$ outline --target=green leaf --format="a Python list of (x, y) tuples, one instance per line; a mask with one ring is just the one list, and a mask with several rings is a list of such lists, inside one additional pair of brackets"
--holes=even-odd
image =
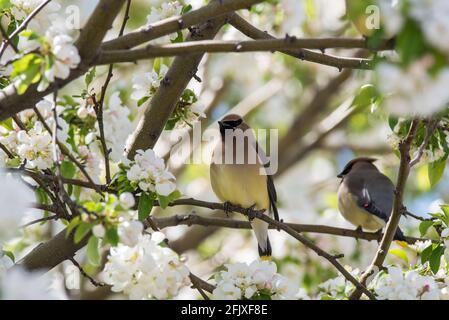
[(0, 122), (0, 126), (4, 127), (5, 128), (10, 131), (14, 130), (13, 123), (13, 122), (12, 118), (9, 118), (5, 120)]
[(31, 30), (25, 30), (20, 33), (20, 36), (27, 38), (29, 39), (27, 40), (37, 40), (41, 39), (41, 36), (37, 33)]
[(94, 67), (86, 74), (85, 78), (85, 82), (87, 89), (89, 86), (92, 82), (96, 75), (96, 67)]
[(79, 216), (75, 216), (70, 222), (66, 229), (66, 239), (74, 229), (74, 228), (78, 226), (80, 222), (80, 218)]
[(92, 235), (89, 239), (87, 247), (87, 256), (88, 262), (94, 266), (98, 266), (97, 267), (101, 265), (101, 260), (99, 250), (99, 241), (97, 237), (93, 236)]
[(13, 69), (11, 75), (12, 78), (18, 78), (17, 92), (20, 96), (22, 94), (28, 89), (29, 85), (36, 83), (41, 79), (40, 66), (43, 61), (42, 58), (35, 54), (28, 54), (13, 63)]
[(391, 249), (390, 248), (389, 253), (399, 258), (408, 264), (409, 262), (408, 257), (405, 251), (401, 249)]
[(431, 187), (433, 187), (440, 181), (443, 176), (445, 170), (446, 164), (446, 159), (442, 159), (431, 163), (427, 165), (428, 173), (428, 177)]
[(138, 208), (138, 219), (141, 221), (145, 220), (150, 214), (153, 206), (154, 199), (154, 195), (151, 195), (147, 193), (142, 193), (139, 199)]
[(182, 195), (180, 191), (178, 190), (176, 190), (167, 196), (158, 195), (159, 204), (162, 209), (163, 209), (167, 208), (169, 204), (175, 200), (180, 198)]
[(76, 172), (76, 168), (74, 164), (70, 161), (63, 160), (61, 164), (61, 173), (64, 178), (68, 178), (69, 179), (73, 178)]
[(423, 236), (425, 236), (428, 230), (433, 224), (433, 222), (431, 221), (422, 221), (419, 226), (420, 235)]
[(184, 38), (183, 40), (183, 33), (181, 31), (177, 31), (177, 37), (175, 39), (171, 40), (171, 43), (179, 43), (183, 42)]
[(359, 89), (354, 98), (352, 105), (358, 108), (362, 108), (367, 107), (371, 105), (375, 102), (378, 97), (378, 95), (377, 91), (373, 85), (371, 84), (366, 84)]
[(192, 10), (192, 5), (190, 4), (186, 5), (184, 5), (182, 9), (181, 14), (182, 15)]
[(10, 0), (0, 0), (0, 9), (9, 9), (7, 8), (11, 7), (11, 5)]
[(119, 239), (117, 228), (113, 227), (112, 228), (108, 228), (106, 231), (104, 239), (106, 243), (108, 243), (112, 245), (113, 246), (117, 246)]
[(443, 255), (445, 248), (444, 246), (438, 245), (437, 247), (433, 249), (432, 253), (429, 259), (429, 265), (433, 273), (436, 274), (438, 271), (440, 266), (441, 260), (441, 256)]
[(10, 259), (11, 259), (12, 262), (15, 263), (15, 257), (13, 253), (13, 252), (5, 250), (3, 250), (2, 253)]
[(432, 244), (427, 247), (421, 252), (421, 263), (423, 264), (428, 261), (432, 253), (433, 249), (433, 245)]
[(93, 227), (92, 224), (84, 222), (81, 222), (77, 228), (75, 232), (74, 238), (74, 242), (77, 243), (81, 242), (90, 231), (92, 228)]
[(142, 98), (137, 101), (137, 106), (139, 107), (147, 101), (149, 101), (147, 100), (151, 97), (148, 96), (146, 96)]

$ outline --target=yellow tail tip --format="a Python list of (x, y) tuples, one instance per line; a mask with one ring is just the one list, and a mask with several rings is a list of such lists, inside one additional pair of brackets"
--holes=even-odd
[(272, 259), (272, 257), (267, 255), (263, 255), (265, 256), (260, 256), (260, 260), (265, 261), (271, 261)]
[(404, 248), (408, 247), (408, 243), (406, 241), (402, 241), (396, 240), (396, 242), (395, 240), (396, 244)]

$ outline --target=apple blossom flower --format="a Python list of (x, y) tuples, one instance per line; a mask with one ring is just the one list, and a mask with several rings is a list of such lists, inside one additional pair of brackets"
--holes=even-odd
[(299, 290), (291, 281), (277, 273), (277, 268), (275, 263), (271, 262), (255, 260), (251, 264), (241, 263), (229, 264), (225, 265), (227, 271), (220, 271), (215, 277), (217, 285), (213, 292), (214, 299), (221, 300), (227, 300), (250, 299), (260, 294), (269, 295), (271, 299), (275, 300), (284, 299), (294, 299)]
[(119, 199), (121, 205), (124, 209), (128, 209), (132, 208), (135, 204), (135, 199), (132, 193), (128, 192), (123, 192), (125, 193), (120, 194)]
[(399, 66), (388, 63), (381, 63), (376, 68), (379, 91), (385, 95), (385, 107), (393, 114), (398, 116), (409, 117), (417, 116), (426, 117), (438, 112), (448, 105), (449, 97), (449, 92), (446, 85), (449, 81), (449, 68), (445, 68), (433, 77), (428, 73), (428, 69), (432, 62), (433, 57), (427, 56), (412, 63), (407, 70), (402, 70)]
[(388, 266), (388, 273), (382, 273), (376, 277), (374, 287), (374, 289), (379, 299), (396, 300), (438, 300), (440, 293), (438, 286), (433, 277), (429, 276), (420, 275), (417, 270), (403, 271), (400, 267), (394, 266)]
[(136, 182), (141, 190), (146, 192), (150, 191), (155, 192), (163, 196), (167, 196), (176, 189), (175, 178), (165, 167), (164, 161), (156, 155), (152, 149), (149, 149), (145, 151), (141, 150), (137, 150), (133, 163), (127, 173), (127, 178), (131, 181)]
[(131, 299), (167, 299), (176, 296), (181, 288), (189, 284), (189, 271), (186, 266), (180, 262), (178, 255), (169, 248), (158, 245), (162, 236), (154, 232), (151, 236), (147, 234), (140, 235), (138, 242), (135, 246), (128, 246), (122, 243), (115, 247), (111, 248), (107, 263), (103, 271), (105, 282), (112, 286), (112, 292), (122, 292), (127, 295)]
[(118, 229), (118, 233), (120, 240), (120, 242), (124, 244), (125, 245), (132, 247), (132, 246), (136, 246), (138, 242), (143, 231), (143, 224), (139, 221), (124, 221), (119, 224)]
[[(113, 162), (118, 162), (124, 159), (123, 153), (128, 136), (133, 132), (133, 125), (129, 117), (130, 113), (130, 109), (122, 103), (118, 92), (115, 92), (110, 96), (108, 106), (103, 112), (104, 126), (104, 134), (108, 148), (112, 149), (110, 156)], [(100, 132), (97, 121), (95, 127), (97, 136), (100, 136)]]
[(170, 2), (163, 2), (159, 8), (157, 7), (152, 7), (151, 10), (150, 14), (148, 15), (147, 20), (148, 24), (150, 24), (164, 19), (167, 18), (180, 15), (182, 10), (182, 6), (179, 1), (172, 1)]
[(27, 168), (43, 170), (50, 168), (53, 164), (52, 153), (52, 137), (43, 127), (42, 122), (37, 121), (32, 129), (28, 131), (22, 130), (18, 132), (17, 137), (18, 142), (17, 153), (21, 159), (26, 160), (26, 166)]
[(145, 98), (150, 98), (155, 92), (158, 87), (159, 87), (162, 80), (165, 76), (168, 70), (168, 68), (165, 64), (161, 64), (160, 68), (158, 73), (153, 70), (149, 73), (139, 74), (134, 75), (132, 80), (133, 84), (132, 86), (133, 90), (131, 94), (131, 99), (138, 101)]

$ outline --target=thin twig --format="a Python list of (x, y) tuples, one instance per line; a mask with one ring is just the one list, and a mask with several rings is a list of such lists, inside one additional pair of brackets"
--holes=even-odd
[(0, 149), (3, 150), (8, 157), (8, 158), (13, 159), (14, 157), (14, 156), (4, 144), (0, 143)]
[[(110, 64), (108, 70), (107, 76), (105, 81), (101, 89), (100, 100), (97, 102), (94, 94), (93, 96), (94, 102), (94, 107), (97, 118), (99, 128), (101, 144), (104, 156), (105, 164), (105, 168), (106, 184), (109, 185), (111, 181), (110, 164), (109, 157), (110, 151), (107, 147), (104, 129), (103, 111), (107, 88), (113, 76), (113, 64)], [(120, 37), (123, 35), (127, 22), (129, 18), (129, 13), (131, 4), (131, 0), (127, 0), (124, 18), (118, 37)]]
[[(25, 30), (31, 20), (52, 0), (47, 0), (43, 2), (30, 13), (30, 14), (21, 24), (10, 36), (9, 39), (12, 40), (24, 30)], [(4, 40), (0, 48), (0, 56), (1, 58), (3, 54), (6, 49), (9, 42)]]
[[(315, 52), (311, 50), (303, 49), (301, 50), (287, 50), (281, 51), (284, 53), (302, 60), (313, 62), (324, 65), (332, 66), (341, 70), (345, 68), (362, 69), (371, 69), (371, 63), (365, 59), (352, 58), (340, 57), (322, 53)], [(255, 39), (277, 39), (273, 36), (257, 28), (235, 13), (230, 17), (229, 23), (238, 30), (250, 38)]]
[(20, 226), (19, 228), (25, 228), (38, 223), (45, 222), (53, 220), (57, 220), (59, 217), (59, 215), (55, 215), (57, 214), (53, 215), (50, 216), (37, 219)]
[(431, 139), (438, 125), (438, 120), (431, 120), (427, 125), (426, 134), (422, 143), (418, 150), (417, 154), (416, 155), (410, 162), (410, 167), (412, 167), (419, 163), (423, 155), (425, 150), (428, 146)]
[[(11, 40), (7, 34), (7, 33), (4, 29), (2, 25), (0, 23), (0, 30), (1, 34), (4, 39), (3, 42), (7, 41), (6, 42), (6, 44), (10, 45), (17, 54), (19, 51), (16, 46)], [(1, 54), (0, 56), (1, 58)]]
[[(100, 187), (96, 184), (95, 183), (88, 173), (85, 168), (67, 149), (56, 137), (56, 142), (60, 149), (63, 154), (69, 158), (69, 160), (73, 162), (83, 174), (90, 184), (90, 186), (94, 189), (101, 195), (103, 195), (103, 193)], [(34, 107), (33, 109), (39, 119), (44, 127), (49, 133), (52, 137), (53, 136), (53, 132), (51, 128), (49, 127), (44, 118), (40, 112), (37, 108), (38, 107)], [(55, 106), (56, 108), (56, 104), (55, 102)]]
[(206, 291), (210, 293), (212, 293), (215, 288), (216, 287), (212, 285), (198, 277), (192, 273), (190, 273), (189, 277), (191, 281), (193, 287), (199, 291), (202, 296), (205, 300), (209, 300), (209, 298), (205, 293), (204, 291)]
[[(235, 229), (251, 229), (251, 224), (247, 221), (228, 218), (222, 218), (198, 215), (196, 214), (187, 214), (185, 215), (174, 215), (167, 217), (152, 217), (147, 219), (144, 223), (146, 228), (151, 227), (150, 222), (151, 222), (159, 229), (163, 229), (169, 227), (173, 227), (181, 225), (191, 226), (196, 225), (208, 227), (219, 227)], [(363, 240), (372, 241), (379, 241), (382, 239), (383, 233), (374, 232), (366, 232), (359, 230), (340, 228), (326, 225), (302, 224), (282, 222), (297, 232), (304, 233), (310, 233), (325, 234), (346, 237)], [(413, 244), (417, 241), (425, 241), (426, 239), (411, 237), (405, 237), (406, 243)], [(269, 223), (269, 228), (276, 229), (275, 225)], [(193, 204), (193, 198), (192, 200), (192, 206), (200, 207), (200, 205)]]
[(86, 273), (85, 271), (77, 261), (72, 257), (69, 258), (69, 259), (79, 270), (82, 275), (86, 278), (96, 287), (103, 287), (106, 285), (102, 282), (100, 282), (96, 280)]
[[(114, 63), (133, 62), (144, 59), (150, 59), (158, 57), (165, 57), (190, 54), (207, 53), (217, 53), (234, 52), (239, 53), (246, 52), (267, 51), (272, 52), (279, 51), (281, 52), (295, 50), (311, 49), (330, 48), (350, 48), (352, 49), (367, 48), (365, 39), (345, 38), (336, 38), (305, 38), (299, 39), (295, 38), (275, 39), (266, 39), (242, 41), (206, 40), (194, 42), (190, 41), (178, 43), (154, 46), (155, 45), (149, 45), (142, 49), (128, 50), (118, 50), (104, 51), (98, 58), (98, 64), (107, 64)], [(358, 60), (358, 66), (365, 69), (372, 69), (372, 61), (368, 59), (354, 58)], [(386, 41), (378, 49), (391, 49), (391, 45)]]

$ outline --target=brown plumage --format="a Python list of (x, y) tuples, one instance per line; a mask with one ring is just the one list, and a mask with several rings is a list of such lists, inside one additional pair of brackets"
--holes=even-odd
[[(260, 210), (265, 209), (269, 213), (273, 213), (275, 218), (278, 219), (278, 214), (276, 206), (277, 195), (271, 175), (266, 175), (267, 157), (263, 151), (258, 145), (256, 140), (250, 128), (239, 115), (231, 114), (223, 118), (219, 123), (221, 138), (214, 151), (213, 159), (210, 168), (211, 183), (213, 191), (221, 201), (228, 202), (246, 208), (254, 206), (255, 209)], [(268, 224), (260, 220), (256, 219), (251, 221), (251, 224), (259, 244), (259, 252), (260, 256), (271, 256), (271, 246), (268, 237)], [(226, 134), (230, 134), (230, 139), (225, 142)]]
[[(344, 218), (357, 227), (372, 231), (376, 231), (382, 229), (386, 224), (391, 214), (393, 208), (394, 194), (395, 187), (389, 178), (381, 173), (373, 163), (376, 159), (364, 157), (360, 157), (350, 161), (338, 176), (342, 180), (338, 190), (338, 207)], [(398, 227), (396, 234), (396, 240), (403, 240), (404, 236)]]

